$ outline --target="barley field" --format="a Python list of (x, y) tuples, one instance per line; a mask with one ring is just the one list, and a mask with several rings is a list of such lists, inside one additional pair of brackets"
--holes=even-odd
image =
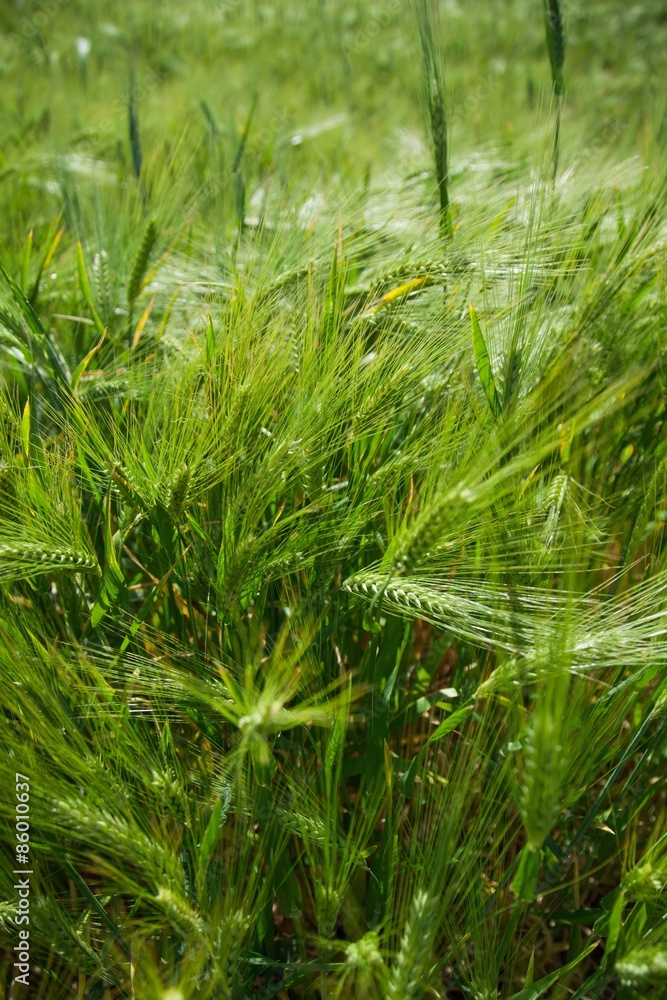
[(661, 0), (193, 0), (3, 0), (0, 24), (0, 996), (49, 1000), (655, 1000), (667, 997), (667, 369), (667, 9)]

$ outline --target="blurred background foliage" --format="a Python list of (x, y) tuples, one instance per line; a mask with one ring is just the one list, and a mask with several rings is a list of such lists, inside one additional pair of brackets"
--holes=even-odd
[[(74, 173), (79, 185), (93, 174), (110, 182), (131, 172), (132, 154), (128, 141), (127, 102), (134, 82), (144, 160), (168, 162), (176, 144), (184, 145), (192, 161), (187, 187), (215, 176), (224, 162), (234, 160), (242, 133), (252, 113), (243, 171), (251, 192), (267, 182), (287, 184), (299, 175), (312, 185), (338, 175), (357, 185), (392, 172), (405, 176), (420, 171), (423, 131), (418, 103), (418, 61), (408, 40), (413, 31), (408, 3), (395, 0), (378, 3), (325, 0), (273, 3), (233, 0), (206, 3), (86, 2), (79, 0), (9, 1), (0, 9), (0, 76), (3, 98), (0, 114), (0, 195), (4, 200), (2, 239), (10, 245), (58, 209), (59, 192), (51, 180), (55, 164)], [(541, 3), (524, 0), (449, 0), (442, 4), (453, 175), (492, 166), (497, 179), (528, 165), (543, 131), (549, 80)], [(667, 13), (661, 0), (625, 5), (610, 0), (567, 0), (564, 7), (567, 29), (567, 101), (563, 132), (564, 166), (587, 145), (619, 160), (631, 152), (645, 156), (665, 142), (665, 64), (667, 48)]]

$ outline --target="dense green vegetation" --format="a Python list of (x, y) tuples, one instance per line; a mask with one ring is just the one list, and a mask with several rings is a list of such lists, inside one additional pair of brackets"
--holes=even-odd
[[(441, 1000), (643, 1000), (667, 996), (667, 814), (665, 797), (667, 665), (667, 398), (667, 17), (658, 0), (620, 8), (609, 0), (445, 0), (191, 3), (24, 0), (0, 8), (0, 375), (0, 784), (0, 939), (4, 996), (37, 998)], [(13, 982), (20, 927), (29, 927), (29, 987)], [(30, 857), (29, 926), (16, 885), (22, 856)]]

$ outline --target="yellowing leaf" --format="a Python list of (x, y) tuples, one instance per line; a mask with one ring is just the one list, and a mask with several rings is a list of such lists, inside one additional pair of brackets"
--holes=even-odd
[(30, 400), (28, 399), (25, 405), (21, 421), (21, 432), (23, 449), (26, 460), (29, 458), (30, 444), (31, 409), (30, 404)]
[(384, 294), (375, 305), (374, 311), (376, 311), (392, 302), (405, 297), (412, 292), (421, 288), (433, 280), (431, 275), (425, 275), (406, 282)]
[(85, 356), (73, 372), (71, 385), (73, 392), (77, 387), (82, 376), (85, 372), (91, 360), (100, 348), (105, 338), (106, 331), (104, 331), (99, 341)]
[(155, 303), (157, 295), (153, 295), (152, 299), (141, 317), (134, 332), (131, 347), (135, 349), (140, 339), (144, 329)]

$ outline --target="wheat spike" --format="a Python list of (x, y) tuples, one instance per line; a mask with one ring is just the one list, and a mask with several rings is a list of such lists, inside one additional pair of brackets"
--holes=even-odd
[(420, 982), (424, 972), (434, 931), (433, 924), (436, 912), (436, 901), (423, 890), (419, 890), (413, 898), (408, 919), (405, 926), (398, 954), (392, 968), (386, 994), (388, 1000), (412, 1000), (422, 996), (420, 989)]
[(181, 517), (187, 505), (188, 499), (188, 492), (190, 484), (190, 471), (186, 462), (184, 463), (178, 471), (172, 480), (166, 491), (166, 508), (172, 517), (176, 519)]
[(79, 550), (56, 550), (45, 548), (38, 543), (32, 545), (22, 542), (17, 546), (0, 543), (0, 580), (10, 581), (54, 571), (71, 571), (78, 572), (87, 571), (100, 572), (98, 562), (90, 553)]
[(558, 97), (563, 93), (563, 71), (565, 55), (565, 40), (564, 27), (560, 0), (544, 0), (548, 47), (551, 65), (554, 90)]
[(109, 265), (108, 253), (103, 249), (94, 255), (92, 272), (96, 291), (96, 298), (100, 305), (103, 318), (108, 321), (112, 313), (113, 297), (113, 283)]
[(170, 889), (163, 887), (159, 887), (156, 899), (172, 923), (196, 940), (207, 937), (208, 930), (205, 924), (198, 915), (188, 904), (184, 898)]
[(131, 307), (140, 293), (150, 256), (157, 239), (158, 233), (155, 221), (151, 219), (147, 224), (138, 250), (133, 263), (128, 282), (127, 291), (128, 301)]

